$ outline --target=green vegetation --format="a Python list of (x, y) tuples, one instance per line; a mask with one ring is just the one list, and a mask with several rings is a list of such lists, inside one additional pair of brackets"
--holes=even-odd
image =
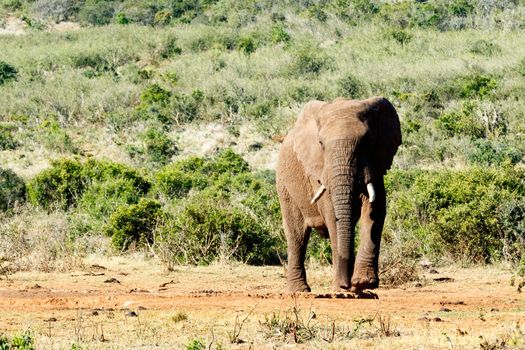
[(13, 208), (18, 205), (23, 204), (25, 200), (25, 194), (26, 194), (24, 181), (12, 171), (8, 169), (4, 169), (0, 168), (0, 211), (6, 211)]
[(18, 350), (34, 350), (35, 348), (33, 335), (30, 330), (16, 336), (9, 340), (6, 336), (0, 335), (0, 349), (3, 350), (17, 349)]
[[(466, 262), (523, 261), (523, 236), (522, 224), (525, 136), (525, 48), (522, 43), (524, 3), (519, 1), (443, 0), (413, 1), (337, 0), (294, 2), (212, 0), (156, 1), (58, 1), (0, 0), (0, 23), (9, 16), (21, 17), (28, 26), (22, 36), (0, 35), (0, 150), (3, 162), (0, 177), (0, 208), (10, 220), (43, 209), (47, 215), (64, 214), (72, 242), (109, 235), (116, 251), (144, 249), (146, 244), (167, 264), (181, 263), (204, 264), (227, 258), (259, 264), (276, 262), (285, 253), (273, 172), (257, 170), (272, 167), (273, 145), (287, 132), (304, 103), (312, 99), (359, 98), (381, 94), (393, 102), (401, 116), (403, 143), (387, 181), (391, 192), (385, 235), (385, 251), (401, 243), (397, 251)], [(315, 235), (307, 253), (315, 260), (330, 261), (329, 245)], [(52, 30), (55, 22), (76, 21), (81, 28), (64, 32)], [(215, 129), (196, 141), (193, 130), (205, 130), (211, 124)], [(22, 215), (11, 209), (24, 206)]]

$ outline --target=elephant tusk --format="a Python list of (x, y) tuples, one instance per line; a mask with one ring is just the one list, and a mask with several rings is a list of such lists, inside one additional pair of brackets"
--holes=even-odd
[(368, 183), (367, 185), (367, 189), (369, 197), (369, 202), (371, 203), (375, 201), (376, 195), (374, 187), (372, 183)]
[(311, 204), (315, 204), (320, 198), (325, 191), (326, 189), (327, 188), (323, 185), (322, 184), (314, 196), (311, 201)]

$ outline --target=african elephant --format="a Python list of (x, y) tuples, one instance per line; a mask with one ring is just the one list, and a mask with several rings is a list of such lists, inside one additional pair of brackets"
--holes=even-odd
[[(304, 264), (306, 249), (312, 227), (316, 229), (324, 238), (330, 238), (334, 268), (333, 289), (357, 291), (379, 287), (378, 262), (381, 236), (386, 212), (386, 196), (383, 178), (390, 166), (401, 142), (400, 122), (395, 109), (387, 99), (380, 97), (373, 97), (365, 100), (337, 99), (331, 103), (319, 101), (310, 101), (304, 107), (293, 128), (283, 140), (279, 156), (276, 181), (287, 242), (288, 258), (287, 283), (289, 292), (309, 292)], [(354, 256), (354, 230), (360, 218), (360, 243), (356, 259)]]

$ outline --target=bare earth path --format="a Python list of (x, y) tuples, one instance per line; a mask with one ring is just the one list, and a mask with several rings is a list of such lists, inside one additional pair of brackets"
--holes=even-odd
[(217, 265), (206, 267), (179, 267), (167, 274), (154, 262), (134, 261), (129, 258), (87, 262), (85, 270), (68, 273), (19, 273), (0, 279), (0, 332), (11, 336), (30, 328), (35, 336), (38, 349), (70, 349), (73, 344), (81, 345), (83, 349), (184, 349), (191, 341), (198, 340), (212, 348), (269, 349), (273, 348), (398, 349), (482, 349), (525, 348), (525, 296), (510, 285), (511, 273), (495, 267), (466, 269), (452, 268), (438, 269), (440, 273), (425, 273), (421, 286), (412, 284), (396, 289), (377, 289), (377, 299), (357, 299), (350, 295), (332, 296), (329, 292), (331, 269), (323, 267), (311, 267), (309, 274), (314, 293), (295, 296), (284, 294), (284, 272), (282, 267), (251, 267), (243, 265)]

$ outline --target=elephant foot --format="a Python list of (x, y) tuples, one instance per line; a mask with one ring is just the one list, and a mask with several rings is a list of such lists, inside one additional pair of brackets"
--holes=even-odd
[(311, 292), (311, 288), (305, 283), (289, 283), (287, 289), (289, 293), (290, 293)]
[(373, 268), (364, 268), (360, 269), (356, 269), (353, 275), (352, 279), (352, 283), (351, 292), (359, 292), (366, 289), (374, 289), (378, 288), (379, 284), (379, 279), (377, 274)]

